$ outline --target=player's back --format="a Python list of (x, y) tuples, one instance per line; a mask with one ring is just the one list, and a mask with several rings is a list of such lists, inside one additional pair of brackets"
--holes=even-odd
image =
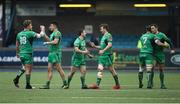
[(32, 53), (33, 51), (32, 47), (32, 43), (35, 37), (35, 35), (36, 33), (32, 31), (27, 30), (23, 30), (25, 31), (22, 31), (19, 33), (18, 34), (16, 38), (16, 39), (19, 43), (19, 49), (20, 53)]
[(140, 53), (153, 53), (154, 37), (155, 37), (154, 34), (150, 33), (145, 33), (147, 34), (143, 34), (140, 39), (142, 46), (141, 50), (140, 48)]

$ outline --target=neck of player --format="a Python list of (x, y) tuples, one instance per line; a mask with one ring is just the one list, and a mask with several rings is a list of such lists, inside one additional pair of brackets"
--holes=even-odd
[(84, 38), (81, 34), (79, 37), (82, 41)]

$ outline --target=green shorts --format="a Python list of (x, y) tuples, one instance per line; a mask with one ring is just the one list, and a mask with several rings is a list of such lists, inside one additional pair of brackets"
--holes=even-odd
[(48, 62), (50, 63), (54, 63), (52, 64), (57, 63), (61, 63), (61, 56), (63, 56), (59, 53), (51, 52), (48, 54)]
[(20, 53), (20, 58), (21, 62), (23, 65), (28, 64), (32, 64), (33, 62), (33, 60), (32, 53)]
[(80, 58), (72, 57), (71, 64), (71, 65), (75, 67), (80, 68), (80, 66), (85, 66), (86, 63), (84, 58)]
[(165, 64), (165, 54), (164, 53), (162, 54), (154, 54), (154, 57), (157, 64)]
[(102, 55), (104, 56), (99, 56), (98, 63), (99, 64), (103, 65), (104, 66), (112, 66), (113, 64), (113, 55)]
[(153, 65), (154, 59), (153, 60), (153, 55), (152, 54), (144, 53), (140, 53), (139, 56), (139, 64), (143, 66), (148, 65)]

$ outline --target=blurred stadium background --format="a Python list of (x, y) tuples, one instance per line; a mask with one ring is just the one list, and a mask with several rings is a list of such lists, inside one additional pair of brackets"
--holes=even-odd
[[(138, 55), (137, 43), (139, 38), (144, 31), (144, 27), (148, 24), (155, 23), (159, 25), (161, 31), (165, 33), (173, 42), (176, 48), (177, 53), (169, 56), (169, 51), (166, 51), (167, 56), (166, 65), (169, 68), (179, 68), (180, 62), (180, 56), (179, 52), (180, 42), (180, 4), (179, 0), (113, 0), (42, 0), (2, 0), (0, 4), (0, 48), (0, 67), (11, 66), (16, 66), (20, 65), (19, 60), (15, 56), (15, 40), (17, 33), (23, 29), (22, 24), (23, 20), (27, 19), (31, 19), (33, 22), (33, 30), (37, 32), (39, 31), (39, 25), (45, 25), (48, 33), (48, 29), (49, 23), (53, 21), (57, 21), (60, 25), (60, 30), (63, 35), (62, 45), (63, 49), (63, 66), (69, 66), (72, 52), (72, 44), (74, 40), (77, 36), (76, 31), (81, 28), (85, 28), (88, 33), (87, 40), (90, 40), (98, 44), (100, 35), (98, 25), (102, 23), (109, 23), (111, 32), (113, 35), (113, 47), (116, 53), (116, 58), (115, 62), (122, 67), (121, 69), (130, 68), (137, 69)], [(47, 48), (42, 45), (43, 41), (42, 39), (37, 39), (33, 44), (35, 51), (34, 57), (35, 66), (43, 66), (47, 64)], [(88, 59), (88, 66), (91, 67), (96, 66), (96, 62), (93, 61), (97, 59)], [(161, 4), (156, 7), (152, 7), (155, 5), (149, 5), (150, 7), (140, 7), (135, 4)], [(73, 5), (66, 6), (68, 4), (76, 4), (77, 7), (72, 7)], [(86, 7), (79, 7), (84, 6)]]
[[(180, 103), (180, 84), (179, 80), (180, 66), (180, 0), (0, 0), (0, 103), (23, 103), (27, 102), (29, 103), (36, 102), (45, 103), (60, 102), (67, 103), (71, 102), (78, 103), (90, 103), (94, 102), (99, 103), (137, 103)], [(24, 90), (25, 83), (24, 76), (20, 81), (21, 89), (15, 89), (12, 83), (12, 79), (15, 77), (16, 73), (21, 66), (20, 60), (15, 56), (15, 41), (17, 33), (23, 29), (22, 22), (26, 19), (31, 19), (33, 23), (33, 30), (38, 32), (41, 24), (46, 26), (46, 33), (49, 34), (48, 28), (50, 23), (56, 20), (59, 24), (59, 28), (63, 35), (62, 44), (63, 51), (62, 64), (66, 74), (67, 75), (71, 62), (71, 58), (73, 50), (72, 45), (73, 41), (77, 37), (76, 33), (80, 28), (84, 28), (88, 32), (87, 39), (88, 41), (92, 41), (99, 45), (99, 39), (101, 35), (98, 28), (99, 24), (106, 23), (110, 25), (110, 31), (113, 35), (114, 63), (115, 67), (119, 73), (121, 86), (123, 88), (119, 91), (114, 91), (110, 89), (113, 83), (110, 73), (105, 72), (106, 75), (104, 76), (101, 90), (80, 90), (79, 72), (74, 78), (72, 82), (72, 87), (68, 90), (59, 90), (61, 83), (58, 74), (54, 73), (54, 78), (52, 82), (50, 90), (39, 90), (38, 87), (42, 86), (46, 81), (47, 69), (47, 56), (48, 54), (47, 47), (43, 45), (43, 39), (38, 39), (33, 42), (34, 52), (34, 64), (32, 76), (31, 84), (37, 88), (31, 91)], [(154, 87), (151, 91), (145, 88), (141, 89), (138, 88), (138, 81), (137, 77), (138, 67), (138, 53), (139, 49), (137, 47), (138, 39), (144, 31), (145, 25), (154, 23), (159, 25), (159, 30), (167, 35), (171, 39), (175, 46), (176, 54), (170, 54), (170, 50), (166, 49), (165, 51), (166, 57), (166, 81), (168, 89), (164, 90), (159, 89), (159, 78), (157, 72), (155, 75)], [(97, 68), (97, 57), (91, 59), (87, 58), (87, 84), (95, 83), (97, 71), (92, 70)], [(97, 56), (97, 51), (89, 47), (92, 53)], [(144, 4), (142, 5), (136, 5), (138, 4)], [(77, 7), (71, 7), (75, 5)]]

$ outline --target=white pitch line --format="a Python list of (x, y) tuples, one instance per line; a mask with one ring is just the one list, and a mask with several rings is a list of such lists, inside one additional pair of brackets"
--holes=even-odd
[(70, 98), (77, 99), (117, 99), (121, 100), (119, 99), (123, 100), (127, 99), (130, 100), (128, 99), (137, 100), (180, 100), (180, 98), (156, 98), (148, 97), (150, 98), (146, 97), (148, 98), (142, 97), (72, 97)]
[[(45, 98), (52, 99), (56, 99), (61, 98), (62, 99), (66, 98), (75, 99), (107, 99), (112, 100), (110, 99), (121, 100), (127, 100), (125, 99), (130, 100), (173, 100), (171, 101), (176, 100), (180, 101), (180, 98), (168, 97), (170, 98), (158, 97), (160, 98), (155, 97), (157, 98), (153, 97), (155, 98), (151, 97), (113, 97), (109, 96), (99, 97), (91, 97), (93, 96), (85, 97), (72, 96), (66, 97), (59, 97), (55, 96), (57, 97), (53, 96), (40, 96), (42, 97), (39, 96), (38, 98), (42, 98), (47, 99)], [(26, 98), (18, 98), (21, 99), (28, 99)]]

